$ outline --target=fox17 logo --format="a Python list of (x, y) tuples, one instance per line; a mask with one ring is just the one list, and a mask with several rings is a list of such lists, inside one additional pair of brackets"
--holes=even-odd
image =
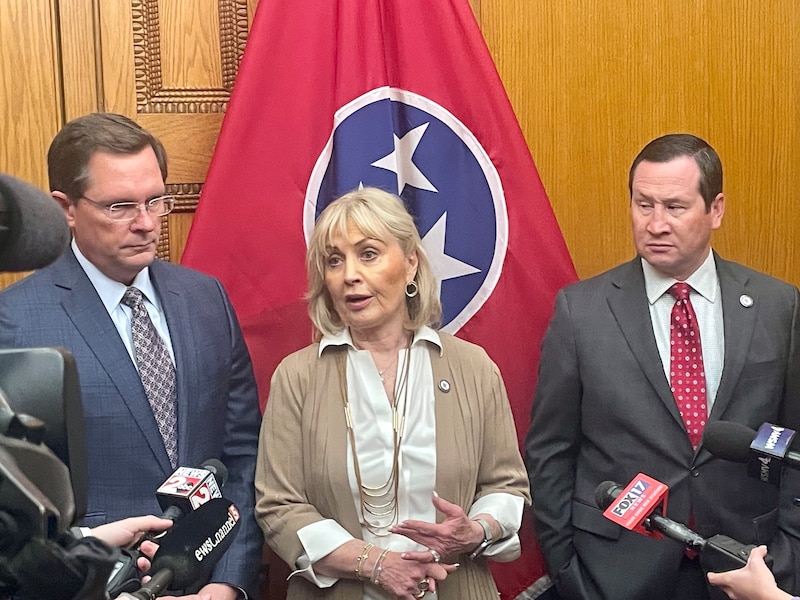
[(618, 499), (613, 507), (611, 512), (619, 518), (623, 518), (629, 511), (634, 510), (642, 501), (643, 496), (650, 485), (649, 483), (640, 479), (634, 482), (623, 496)]

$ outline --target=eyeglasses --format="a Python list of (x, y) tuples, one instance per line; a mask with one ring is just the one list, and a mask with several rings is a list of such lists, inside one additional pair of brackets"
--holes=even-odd
[(140, 213), (140, 206), (144, 206), (148, 214), (154, 217), (159, 217), (169, 214), (174, 208), (175, 200), (173, 196), (165, 195), (150, 199), (144, 203), (132, 202), (116, 202), (109, 204), (103, 204), (85, 196), (78, 197), (85, 200), (104, 210), (112, 221), (121, 222), (134, 221)]

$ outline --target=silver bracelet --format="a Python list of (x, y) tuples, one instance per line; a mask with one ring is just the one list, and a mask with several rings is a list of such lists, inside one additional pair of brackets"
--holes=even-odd
[(493, 538), (491, 528), (488, 522), (481, 518), (472, 519), (479, 524), (483, 530), (484, 534), (484, 540), (474, 549), (470, 555), (470, 559), (475, 559), (481, 556), (485, 551), (493, 542)]

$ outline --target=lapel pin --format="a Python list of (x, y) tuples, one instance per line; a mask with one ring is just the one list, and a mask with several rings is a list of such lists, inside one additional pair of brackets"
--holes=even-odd
[(449, 392), (451, 387), (450, 383), (446, 380), (440, 380), (438, 384), (439, 389), (444, 393), (448, 393)]
[(740, 296), (739, 301), (742, 306), (746, 308), (747, 308), (751, 307), (754, 303), (754, 301), (752, 297), (746, 294), (744, 294)]

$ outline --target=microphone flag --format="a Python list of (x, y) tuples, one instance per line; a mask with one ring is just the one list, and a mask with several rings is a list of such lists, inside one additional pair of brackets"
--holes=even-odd
[[(250, 351), (263, 407), (275, 367), (285, 356), (311, 343), (314, 334), (307, 315), (305, 263), (306, 240), (318, 215), (337, 196), (361, 186), (375, 186), (400, 196), (414, 217), (440, 288), (443, 310), (442, 329), (482, 346), (502, 371), (520, 442), (527, 431), (542, 339), (553, 310), (555, 293), (577, 276), (539, 175), (468, 0), (300, 0), (259, 4), (182, 260), (183, 264), (218, 277), (230, 295)], [(546, 572), (527, 513), (520, 534), (522, 554), (515, 562), (490, 564), (503, 599), (534, 596), (547, 584), (534, 585)]]
[(781, 462), (785, 457), (795, 436), (795, 431), (765, 422), (760, 427), (750, 446), (754, 455), (748, 463), (748, 475), (766, 482), (774, 484), (780, 484), (782, 473)]
[(656, 530), (649, 531), (644, 528), (643, 523), (646, 518), (659, 508), (662, 515), (666, 515), (668, 486), (643, 473), (639, 473), (632, 480), (606, 509), (603, 514), (608, 519), (629, 530), (660, 539), (663, 535)]

